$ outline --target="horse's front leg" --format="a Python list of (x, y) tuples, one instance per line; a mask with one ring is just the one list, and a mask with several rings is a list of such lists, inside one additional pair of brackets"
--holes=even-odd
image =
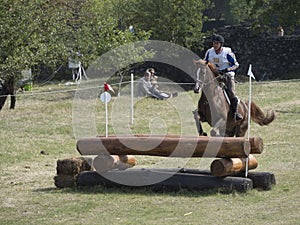
[(207, 133), (204, 132), (201, 124), (199, 116), (198, 109), (197, 109), (193, 111), (193, 113), (196, 125), (199, 135), (200, 136), (207, 136)]
[(224, 118), (220, 118), (214, 125), (210, 133), (212, 137), (213, 136), (219, 136), (224, 137), (226, 133), (226, 120)]
[(15, 94), (13, 93), (11, 96), (11, 100), (10, 109), (14, 109), (15, 108), (16, 98)]

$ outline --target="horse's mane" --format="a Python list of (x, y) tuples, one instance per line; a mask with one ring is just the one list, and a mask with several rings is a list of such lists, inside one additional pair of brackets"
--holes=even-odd
[(216, 66), (214, 66), (216, 65), (210, 62), (207, 62), (207, 64), (208, 66), (215, 76), (219, 75), (218, 74), (218, 71)]
[(203, 65), (207, 65), (211, 71), (212, 71), (215, 76), (219, 75), (218, 74), (218, 71), (216, 66), (214, 65), (216, 64), (211, 63), (211, 62), (200, 59), (201, 60), (194, 60), (194, 63), (197, 64), (198, 64), (198, 63)]

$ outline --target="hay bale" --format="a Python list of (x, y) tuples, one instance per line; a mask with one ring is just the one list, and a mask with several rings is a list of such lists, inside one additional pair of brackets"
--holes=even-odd
[(60, 174), (60, 175), (55, 176), (54, 179), (55, 186), (61, 188), (71, 187), (76, 186), (76, 183), (77, 175)]
[(80, 157), (82, 160), (82, 164), (81, 171), (79, 172), (86, 171), (92, 171), (94, 170), (93, 165), (93, 158), (91, 157)]
[(56, 166), (57, 173), (58, 175), (63, 174), (72, 175), (76, 175), (83, 171), (91, 171), (92, 169), (92, 160), (91, 158), (75, 157), (77, 158), (72, 158), (60, 160), (57, 161), (57, 168)]

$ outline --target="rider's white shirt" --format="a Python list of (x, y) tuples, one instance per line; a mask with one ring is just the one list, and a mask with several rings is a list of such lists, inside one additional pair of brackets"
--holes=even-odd
[(208, 49), (205, 55), (204, 60), (211, 62), (215, 64), (219, 70), (228, 69), (230, 70), (228, 71), (234, 72), (239, 66), (239, 64), (236, 59), (235, 55), (229, 47), (222, 47), (221, 51), (218, 55), (215, 51), (213, 47), (209, 49)]

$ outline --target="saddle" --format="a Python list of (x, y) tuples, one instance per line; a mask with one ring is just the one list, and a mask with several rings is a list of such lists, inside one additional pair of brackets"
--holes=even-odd
[[(231, 103), (228, 93), (227, 94), (228, 89), (225, 83), (224, 79), (227, 79), (225, 78), (221, 78), (219, 82), (218, 80), (219, 84), (219, 86), (220, 86), (223, 92), (226, 99), (226, 100), (231, 107)], [(239, 100), (238, 96), (236, 96), (238, 100), (238, 105), (240, 102), (240, 98)]]

